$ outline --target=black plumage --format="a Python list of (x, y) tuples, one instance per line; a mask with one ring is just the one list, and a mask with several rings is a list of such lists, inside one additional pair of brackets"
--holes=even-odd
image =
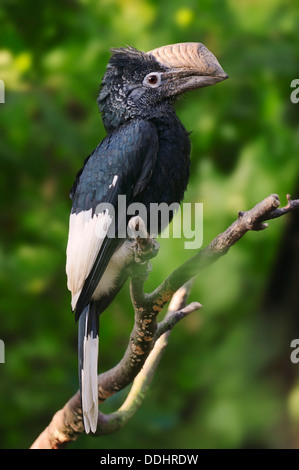
[[(85, 161), (83, 169), (79, 171), (71, 192), (72, 206), (67, 254), (67, 264), (68, 286), (72, 293), (72, 307), (79, 322), (79, 372), (84, 423), (86, 432), (95, 431), (97, 420), (97, 366), (98, 344), (98, 316), (106, 309), (126, 280), (125, 267), (131, 262), (132, 254), (127, 248), (126, 241), (117, 229), (122, 224), (127, 225), (132, 214), (118, 210), (118, 199), (120, 195), (126, 197), (126, 208), (136, 202), (144, 204), (149, 216), (150, 203), (180, 203), (188, 183), (190, 168), (190, 143), (188, 134), (176, 115), (173, 105), (175, 98), (183, 92), (212, 84), (227, 78), (216, 59), (201, 43), (185, 43), (162, 48), (146, 53), (130, 48), (114, 49), (102, 83), (98, 101), (107, 135), (95, 150)], [(108, 235), (112, 226), (116, 227), (114, 237)], [(113, 206), (114, 211), (105, 206), (108, 202)], [(171, 213), (166, 223), (173, 217)], [(160, 224), (158, 231), (164, 228)]]

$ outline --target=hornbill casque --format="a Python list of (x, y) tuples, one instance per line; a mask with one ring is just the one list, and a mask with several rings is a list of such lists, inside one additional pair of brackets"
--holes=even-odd
[[(78, 322), (79, 379), (84, 426), (87, 433), (96, 431), (98, 415), (98, 354), (99, 316), (110, 304), (129, 276), (125, 268), (133, 261), (128, 239), (119, 236), (118, 229), (121, 220), (128, 224), (130, 216), (117, 210), (118, 195), (126, 196), (126, 207), (135, 202), (143, 203), (148, 212), (150, 203), (181, 203), (188, 183), (190, 162), (190, 147), (189, 134), (178, 119), (173, 106), (176, 98), (185, 92), (215, 84), (228, 78), (213, 54), (202, 43), (181, 43), (161, 47), (146, 53), (130, 47), (113, 49), (101, 86), (98, 102), (107, 135), (89, 157), (85, 160), (84, 165), (77, 175), (70, 193), (72, 204), (69, 227), (66, 270), (69, 289), (72, 295), (72, 309)], [(103, 209), (103, 203), (109, 203), (116, 210), (110, 214), (108, 209)], [(108, 235), (112, 222), (116, 228), (114, 237)], [(169, 219), (173, 218), (170, 211)]]

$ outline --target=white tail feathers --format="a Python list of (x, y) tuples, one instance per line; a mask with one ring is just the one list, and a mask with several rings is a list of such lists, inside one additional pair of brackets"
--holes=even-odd
[[(83, 419), (86, 433), (95, 432), (97, 428), (98, 414), (98, 379), (97, 381), (98, 373), (98, 349), (99, 339), (97, 334), (94, 338), (93, 336), (93, 330), (84, 337), (83, 352), (83, 364), (81, 372), (81, 380), (82, 388), (81, 392)], [(88, 314), (86, 317), (86, 327), (85, 331), (87, 331), (87, 322)]]

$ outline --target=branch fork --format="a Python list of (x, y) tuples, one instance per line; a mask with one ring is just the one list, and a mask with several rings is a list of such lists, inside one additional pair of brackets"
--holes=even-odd
[[(151, 269), (150, 259), (158, 254), (159, 244), (145, 233), (142, 220), (136, 216), (131, 222), (132, 236), (132, 264), (127, 268), (131, 279), (130, 290), (132, 303), (135, 314), (135, 322), (125, 354), (117, 365), (110, 370), (98, 376), (99, 404), (132, 383), (132, 387), (123, 405), (114, 413), (106, 415), (99, 411), (97, 436), (114, 432), (124, 426), (141, 405), (167, 344), (169, 335), (173, 327), (182, 319), (201, 308), (201, 304), (197, 302), (186, 304), (194, 278), (200, 271), (216, 261), (222, 256), (249, 231), (259, 231), (268, 228), (266, 221), (283, 216), (288, 213), (299, 209), (299, 200), (293, 200), (287, 194), (287, 205), (281, 209), (278, 195), (272, 194), (248, 211), (239, 213), (234, 223), (220, 234), (205, 248), (201, 250), (174, 271), (151, 293), (144, 293), (144, 283)], [(80, 396), (78, 391), (54, 416), (48, 427), (40, 435), (32, 445), (32, 449), (44, 448), (58, 449), (66, 446), (84, 432), (82, 417)], [(170, 300), (168, 310), (161, 322), (157, 321), (158, 314)]]

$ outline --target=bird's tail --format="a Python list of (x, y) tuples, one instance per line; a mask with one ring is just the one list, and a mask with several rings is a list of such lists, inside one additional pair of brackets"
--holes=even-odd
[(99, 316), (96, 310), (96, 305), (93, 303), (89, 303), (84, 309), (79, 319), (78, 345), (79, 365), (79, 377), (81, 397), (83, 421), (86, 433), (95, 432), (97, 427), (98, 413), (98, 355), (99, 333)]

